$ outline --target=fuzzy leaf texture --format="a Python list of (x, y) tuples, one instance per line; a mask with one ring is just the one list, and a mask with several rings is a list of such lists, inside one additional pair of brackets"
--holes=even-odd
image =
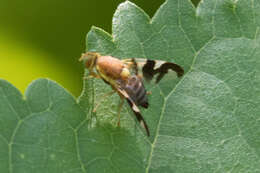
[(0, 81), (0, 172), (19, 173), (41, 173), (45, 172), (62, 173), (108, 172), (141, 173), (187, 173), (232, 172), (236, 173), (255, 172), (260, 172), (260, 33), (259, 29), (260, 21), (260, 2), (243, 0), (202, 0), (196, 9), (189, 0), (167, 0), (158, 10), (152, 20), (142, 10), (132, 3), (127, 1), (119, 5), (114, 15), (111, 35), (101, 29), (93, 27), (87, 36), (87, 51), (95, 51), (105, 55), (110, 55), (121, 58), (128, 58), (135, 57), (164, 60), (180, 64), (185, 70), (185, 75), (180, 80), (168, 81), (152, 86), (147, 86), (152, 93), (149, 97), (150, 105), (149, 109), (141, 111), (149, 126), (152, 135), (148, 139), (133, 119), (129, 107), (125, 104), (121, 117), (121, 127), (116, 126), (117, 119), (116, 115), (119, 98), (115, 95), (103, 102), (95, 114), (92, 107), (100, 101), (100, 96), (112, 89), (101, 80), (95, 79), (85, 80), (82, 94), (77, 100), (59, 85), (47, 79), (40, 79), (35, 81), (28, 87), (24, 98), (15, 87), (3, 80)]

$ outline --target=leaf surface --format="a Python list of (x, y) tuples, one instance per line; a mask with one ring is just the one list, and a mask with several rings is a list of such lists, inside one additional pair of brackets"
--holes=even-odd
[(28, 88), (25, 95), (26, 101), (22, 96), (17, 89), (7, 82), (2, 80), (0, 82), (0, 145), (1, 161), (0, 168), (1, 172), (83, 172), (81, 160), (79, 156), (78, 135), (78, 129), (81, 123), (85, 121), (86, 117), (84, 113), (73, 97), (61, 87), (54, 82), (46, 79), (40, 79), (33, 82)]
[[(101, 29), (93, 27), (87, 36), (87, 51), (94, 51), (124, 59), (133, 57), (138, 58), (159, 59), (174, 62), (184, 67), (185, 75), (181, 80), (169, 81), (160, 85), (151, 87), (152, 94), (149, 98), (150, 106), (148, 110), (141, 110), (151, 130), (151, 135), (146, 145), (141, 145), (144, 161), (140, 162), (146, 169), (139, 172), (258, 172), (260, 168), (260, 129), (259, 114), (260, 110), (259, 53), (259, 18), (259, 6), (258, 2), (222, 0), (215, 1), (205, 0), (195, 9), (189, 0), (168, 0), (160, 8), (151, 20), (139, 7), (127, 1), (119, 6), (113, 17), (112, 37)], [(111, 120), (110, 114), (116, 115), (116, 106), (119, 101), (113, 98), (105, 102), (97, 113), (97, 117)], [(99, 97), (109, 89), (102, 81), (93, 81), (95, 96), (95, 103), (99, 102)], [(130, 115), (123, 115), (123, 127), (127, 127), (131, 135)], [(136, 137), (136, 141), (146, 141), (145, 137), (137, 135), (135, 130), (132, 134)], [(126, 147), (120, 149), (127, 152)], [(131, 115), (131, 110), (126, 113)]]
[(259, 30), (260, 20), (260, 5), (259, 1), (204, 0), (195, 9), (189, 0), (167, 0), (158, 10), (152, 20), (140, 8), (128, 1), (120, 4), (113, 17), (113, 23), (112, 36), (101, 29), (93, 27), (87, 36), (87, 51), (95, 51), (120, 58), (141, 58), (158, 59), (178, 63), (185, 69), (185, 75), (179, 80), (164, 81), (158, 85), (146, 86), (153, 93), (149, 98), (150, 106), (148, 110), (142, 109), (142, 113), (148, 124), (151, 132), (151, 137), (147, 138), (142, 132), (132, 117), (131, 110), (125, 104), (121, 116), (121, 126), (117, 128), (117, 106), (119, 102), (118, 96), (114, 95), (102, 103), (97, 112), (93, 113), (93, 106), (100, 102), (101, 96), (112, 89), (101, 80), (91, 79), (84, 80), (83, 94), (76, 100), (63, 88), (54, 82), (47, 79), (40, 79), (33, 82), (28, 88), (24, 98), (16, 88), (6, 81), (0, 80), (0, 172), (8, 172), (12, 173), (21, 172), (71, 172), (76, 173), (95, 172), (132, 172), (137, 173), (178, 172), (260, 172), (260, 165), (260, 38)]

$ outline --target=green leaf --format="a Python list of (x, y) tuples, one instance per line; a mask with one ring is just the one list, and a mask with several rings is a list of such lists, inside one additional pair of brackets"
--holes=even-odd
[[(120, 164), (130, 158), (138, 163), (132, 169), (140, 167), (140, 172), (260, 172), (260, 123), (259, 118), (260, 106), (260, 86), (259, 33), (258, 28), (260, 21), (258, 17), (260, 9), (259, 2), (223, 0), (203, 0), (196, 9), (189, 0), (168, 0), (160, 8), (151, 20), (142, 10), (129, 1), (122, 3), (115, 12), (113, 19), (112, 37), (101, 29), (93, 27), (87, 36), (87, 51), (95, 51), (105, 55), (110, 55), (120, 58), (127, 58), (134, 57), (165, 60), (175, 62), (185, 68), (185, 76), (179, 81), (170, 81), (151, 88), (152, 94), (149, 98), (150, 108), (142, 111), (151, 131), (151, 136), (148, 140), (134, 126), (130, 117), (131, 112), (127, 108), (122, 115), (122, 128), (126, 128), (130, 136), (134, 136), (137, 143), (131, 143), (142, 152), (141, 158), (133, 155), (134, 151), (129, 151), (128, 147), (123, 146), (117, 147), (122, 153), (111, 158), (109, 163), (115, 166), (107, 165), (102, 167), (110, 172), (127, 172), (125, 164)], [(110, 122), (116, 123), (116, 106), (118, 102), (117, 95), (104, 102), (95, 115), (99, 124)], [(99, 103), (101, 95), (112, 89), (100, 80), (90, 81), (86, 79), (85, 83), (92, 86), (94, 104)], [(113, 153), (114, 146), (111, 146), (109, 151), (92, 155), (97, 158)], [(98, 163), (88, 158), (87, 162), (94, 168), (99, 168)], [(103, 136), (94, 135), (95, 141), (104, 141)], [(106, 130), (113, 137), (112, 141), (120, 138), (113, 135), (114, 131)], [(87, 144), (100, 150), (104, 147), (94, 144)], [(130, 141), (126, 139), (119, 144), (129, 145)], [(111, 142), (116, 146), (116, 142)]]
[(1, 152), (0, 158), (1, 162), (0, 167), (0, 172), (38, 172), (84, 172), (84, 168), (79, 153), (78, 134), (78, 130), (83, 122), (86, 121), (86, 117), (84, 113), (73, 97), (61, 87), (52, 81), (44, 79), (40, 79), (33, 82), (28, 88), (26, 92), (26, 101), (21, 95), (17, 89), (7, 82), (2, 80), (0, 82), (0, 154)]
[(185, 76), (179, 80), (171, 81), (164, 81), (158, 85), (147, 86), (153, 93), (149, 96), (150, 108), (141, 112), (148, 123), (151, 133), (151, 137), (147, 138), (136, 124), (131, 115), (131, 110), (125, 105), (121, 115), (121, 126), (117, 128), (117, 118), (116, 114), (119, 97), (115, 95), (103, 102), (95, 114), (92, 107), (99, 102), (101, 96), (112, 89), (100, 79), (85, 79), (82, 94), (77, 101), (63, 88), (54, 82), (47, 79), (40, 79), (33, 82), (28, 88), (24, 98), (16, 88), (6, 81), (0, 79), (0, 172), (20, 173), (63, 172), (83, 173), (88, 172), (121, 172), (148, 173), (167, 172), (260, 172), (260, 34), (259, 30), (260, 20), (260, 5), (259, 1), (211, 0), (203, 0), (195, 10), (190, 0), (168, 0), (160, 7), (155, 16), (151, 19), (139, 8), (129, 1), (122, 3), (118, 8), (113, 18), (113, 30), (111, 36), (101, 29), (93, 27), (87, 36), (87, 51), (95, 51), (120, 58), (136, 57), (163, 60), (175, 62), (185, 68)]

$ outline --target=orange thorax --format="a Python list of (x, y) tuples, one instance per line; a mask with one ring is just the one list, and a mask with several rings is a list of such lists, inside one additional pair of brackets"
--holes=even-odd
[(112, 79), (120, 79), (121, 76), (120, 75), (122, 71), (122, 70), (125, 66), (123, 62), (121, 60), (114, 58), (110, 56), (102, 56), (97, 59), (97, 69), (102, 76), (104, 77), (103, 75)]

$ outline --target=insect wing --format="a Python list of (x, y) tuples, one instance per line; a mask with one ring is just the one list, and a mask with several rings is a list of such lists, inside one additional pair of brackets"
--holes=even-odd
[(160, 82), (164, 77), (165, 76), (171, 76), (175, 78), (177, 77), (181, 77), (184, 73), (184, 71), (182, 67), (177, 64), (170, 62), (163, 61), (159, 60), (152, 60), (140, 58), (131, 58), (133, 59), (128, 59), (124, 60), (129, 66), (134, 74), (143, 76), (144, 79), (149, 82), (153, 80), (156, 83)]
[(141, 114), (139, 109), (132, 99), (131, 98), (124, 89), (120, 88), (117, 88), (118, 92), (122, 95), (124, 96), (132, 110), (137, 120), (141, 127), (145, 129), (147, 136), (151, 136), (150, 135), (149, 129), (144, 119)]
[(128, 95), (137, 106), (141, 106), (145, 108), (148, 108), (149, 104), (148, 101), (147, 92), (143, 84), (142, 80), (143, 79), (139, 77), (140, 76), (132, 75), (125, 84), (121, 84), (121, 88), (125, 90)]

